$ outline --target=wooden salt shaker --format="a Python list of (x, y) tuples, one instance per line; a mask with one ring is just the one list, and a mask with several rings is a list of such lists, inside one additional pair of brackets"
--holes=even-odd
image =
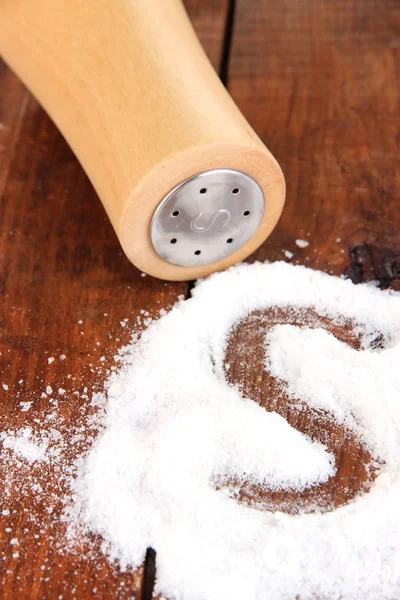
[(0, 5), (0, 53), (42, 104), (66, 138), (92, 182), (110, 218), (127, 257), (142, 271), (163, 279), (182, 280), (199, 278), (242, 260), (259, 246), (274, 228), (284, 205), (285, 185), (279, 165), (243, 117), (217, 76), (202, 49), (180, 0), (4, 0)]

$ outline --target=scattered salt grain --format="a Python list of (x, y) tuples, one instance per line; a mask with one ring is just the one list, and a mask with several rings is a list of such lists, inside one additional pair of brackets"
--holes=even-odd
[(53, 390), (51, 386), (49, 385), (47, 385), (46, 388), (46, 393), (47, 395), (51, 395), (53, 392)]
[(48, 364), (50, 364), (55, 360), (54, 357), (49, 357), (47, 360)]
[(32, 402), (31, 401), (27, 401), (25, 402), (21, 402), (19, 403), (21, 407), (21, 411), (23, 412), (27, 412), (30, 408), (32, 404)]
[(3, 383), (2, 385), (3, 389), (7, 391), (9, 388), (9, 386), (8, 385)]
[[(400, 296), (365, 286), (354, 286), (351, 282), (285, 263), (241, 265), (204, 280), (194, 288), (191, 299), (179, 302), (168, 314), (156, 321), (127, 349), (122, 367), (108, 381), (105, 427), (79, 468), (79, 476), (72, 485), (76, 512), (71, 508), (71, 535), (77, 514), (89, 531), (99, 532), (106, 542), (111, 560), (119, 559), (122, 567), (141, 565), (148, 546), (157, 550), (157, 593), (176, 598), (255, 600), (323, 597), (359, 600), (367, 597), (382, 600), (398, 597), (400, 537), (400, 406), (398, 399), (400, 392)], [(334, 475), (335, 461), (326, 448), (296, 431), (281, 417), (260, 407), (227, 383), (224, 365), (226, 345), (233, 325), (253, 312), (272, 307), (291, 307), (302, 315), (309, 308), (336, 321), (354, 321), (360, 331), (361, 351), (353, 350), (325, 331), (277, 324), (265, 337), (265, 367), (281, 380), (293, 402), (303, 401), (355, 431), (368, 449), (386, 463), (369, 491), (347, 505), (330, 512), (292, 515), (262, 511), (237, 502), (232, 492), (215, 489), (219, 475), (276, 489), (301, 491)], [(375, 349), (372, 342), (384, 339), (384, 349)]]
[(66, 359), (66, 355), (65, 354), (61, 354), (59, 357), (60, 360), (63, 361)]
[(308, 246), (309, 246), (309, 242), (305, 240), (301, 239), (297, 239), (295, 242), (298, 247), (300, 248), (304, 248)]
[(91, 405), (94, 406), (104, 406), (106, 402), (106, 398), (105, 398), (104, 394), (100, 393), (95, 393), (92, 397), (91, 401)]
[(293, 258), (294, 254), (291, 252), (287, 250), (284, 250), (284, 255), (285, 253), (286, 258), (291, 259)]
[(21, 429), (14, 434), (10, 433), (2, 432), (3, 436), (2, 443), (3, 447), (12, 451), (19, 457), (24, 459), (30, 464), (34, 462), (43, 460), (45, 456), (47, 448), (47, 443), (36, 439), (29, 427), (24, 429)]
[(8, 509), (3, 509), (2, 511), (2, 515), (5, 516), (11, 515), (10, 514), (10, 510)]
[(19, 545), (18, 539), (16, 538), (14, 538), (10, 540), (10, 545)]

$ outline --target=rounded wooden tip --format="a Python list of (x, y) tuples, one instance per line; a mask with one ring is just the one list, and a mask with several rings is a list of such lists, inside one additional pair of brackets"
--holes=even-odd
[[(166, 163), (160, 165), (148, 174), (134, 191), (121, 217), (117, 232), (126, 255), (139, 269), (155, 277), (170, 280), (187, 280), (201, 278), (215, 271), (220, 271), (244, 259), (258, 248), (269, 235), (277, 223), (283, 208), (285, 197), (285, 181), (278, 163), (265, 147), (257, 148), (251, 139), (249, 144), (218, 144), (195, 147), (175, 155)], [(153, 215), (163, 198), (175, 187), (187, 179), (210, 169), (230, 169), (242, 172), (253, 178), (260, 186), (263, 192), (265, 203), (263, 217), (254, 235), (236, 251), (221, 260), (206, 265), (187, 267), (171, 264), (159, 256), (153, 246), (150, 233)]]

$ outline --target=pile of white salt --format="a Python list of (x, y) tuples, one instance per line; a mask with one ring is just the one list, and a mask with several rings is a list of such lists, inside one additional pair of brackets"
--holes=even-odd
[[(110, 558), (117, 558), (122, 565), (140, 566), (149, 545), (157, 551), (157, 591), (174, 600), (275, 600), (311, 598), (357, 600), (399, 598), (400, 582), (400, 296), (283, 263), (237, 266), (198, 283), (190, 300), (179, 302), (169, 313), (154, 323), (126, 349), (122, 367), (108, 381), (108, 401), (103, 430), (79, 466), (79, 477), (72, 483), (76, 502), (69, 518), (104, 536)], [(327, 412), (330, 417), (352, 429), (376, 458), (385, 463), (370, 491), (333, 512), (294, 515), (258, 510), (238, 503), (230, 493), (214, 489), (219, 476), (260, 483), (267, 488), (300, 490), (329, 478), (335, 471), (334, 459), (324, 447), (303, 436), (278, 415), (266, 411), (226, 382), (224, 364), (225, 349), (231, 328), (252, 311), (276, 306), (293, 307), (300, 311), (311, 307), (320, 314), (357, 323), (363, 348), (356, 352), (325, 331), (278, 324), (265, 338), (265, 368), (285, 383), (293, 402), (302, 401)], [(385, 349), (376, 349), (371, 344), (380, 335)]]

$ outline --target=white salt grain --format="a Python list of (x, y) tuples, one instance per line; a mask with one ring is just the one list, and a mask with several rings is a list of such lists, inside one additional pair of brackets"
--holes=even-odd
[(54, 357), (49, 357), (47, 360), (48, 364), (50, 364), (55, 360)]
[(7, 391), (9, 388), (9, 386), (8, 385), (3, 383), (2, 385), (3, 389)]
[(45, 456), (47, 448), (47, 443), (36, 439), (30, 428), (24, 428), (17, 431), (15, 434), (11, 433), (6, 433), (2, 441), (3, 447), (12, 451), (19, 457), (24, 459), (30, 464), (34, 462), (43, 460)]
[(47, 395), (51, 395), (53, 392), (53, 391), (52, 387), (48, 385), (47, 387), (46, 385), (46, 391)]
[(298, 247), (300, 248), (304, 248), (308, 246), (309, 246), (309, 242), (305, 240), (299, 239), (298, 238), (295, 242)]
[[(127, 350), (123, 366), (108, 382), (105, 428), (87, 456), (73, 488), (80, 518), (89, 530), (102, 534), (112, 559), (118, 558), (122, 566), (139, 567), (149, 545), (157, 551), (157, 592), (176, 599), (221, 600), (292, 600), (299, 595), (305, 600), (315, 597), (388, 600), (399, 597), (400, 554), (400, 402), (400, 296), (285, 263), (241, 265), (198, 283), (191, 299), (177, 304), (170, 313), (153, 323)], [(292, 428), (283, 418), (242, 397), (237, 389), (227, 384), (224, 363), (226, 343), (233, 324), (253, 311), (277, 307), (312, 308), (320, 314), (356, 321), (362, 333), (362, 351), (353, 350), (324, 331), (279, 324), (266, 335), (265, 367), (281, 379), (293, 401), (303, 400), (351, 428), (375, 456), (386, 462), (370, 491), (333, 512), (293, 515), (257, 510), (236, 502), (235, 497), (215, 489), (216, 477), (223, 476), (261, 484), (267, 488), (303, 490), (314, 483), (326, 481), (335, 471), (334, 460), (327, 450)], [(380, 335), (386, 341), (384, 350), (374, 350), (370, 344)]]
[(284, 250), (284, 255), (285, 253), (286, 258), (291, 259), (293, 258), (293, 253), (287, 250)]
[(31, 400), (26, 402), (21, 402), (19, 403), (21, 407), (21, 411), (23, 412), (27, 412), (30, 408), (32, 404)]

